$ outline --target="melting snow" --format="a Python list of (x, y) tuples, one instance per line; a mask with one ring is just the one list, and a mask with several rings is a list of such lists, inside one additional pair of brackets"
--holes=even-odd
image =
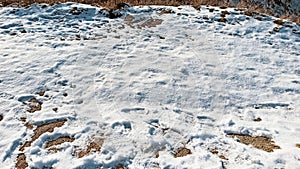
[[(56, 168), (113, 168), (117, 167), (142, 168), (295, 168), (300, 165), (300, 149), (295, 145), (300, 143), (300, 101), (300, 28), (293, 23), (288, 21), (281, 25), (274, 24), (276, 18), (260, 15), (251, 17), (231, 8), (224, 9), (202, 6), (200, 11), (188, 6), (173, 7), (157, 6), (131, 7), (118, 11), (123, 16), (115, 19), (109, 19), (102, 8), (73, 3), (66, 3), (51, 6), (33, 5), (27, 8), (0, 7), (0, 14), (0, 152), (1, 168), (15, 168), (18, 158), (26, 158), (24, 162), (31, 168), (51, 167)], [(229, 136), (232, 133), (271, 138), (280, 149), (268, 152), (244, 144)], [(35, 129), (46, 124), (53, 124), (66, 119), (65, 124), (52, 128), (47, 128), (32, 141), (31, 145), (21, 149), (35, 134)], [(54, 151), (50, 151), (47, 145), (59, 139), (59, 144)], [(87, 154), (76, 155), (78, 149), (86, 150)], [(94, 138), (100, 139), (102, 144), (95, 144)], [(33, 112), (29, 111), (29, 105), (35, 108)], [(91, 151), (93, 146), (97, 146), (95, 152)], [(64, 143), (63, 138), (68, 138)]]

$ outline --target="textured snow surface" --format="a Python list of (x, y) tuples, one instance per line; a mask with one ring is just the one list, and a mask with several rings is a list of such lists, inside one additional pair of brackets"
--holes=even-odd
[[(300, 149), (295, 146), (300, 143), (300, 28), (293, 23), (287, 22), (283, 25), (277, 25), (273, 22), (276, 18), (265, 16), (257, 19), (243, 15), (239, 10), (203, 6), (200, 11), (188, 6), (172, 7), (157, 6), (133, 7), (119, 12), (123, 14), (122, 18), (110, 19), (101, 14), (101, 8), (73, 3), (68, 3), (51, 6), (33, 5), (27, 8), (0, 7), (0, 114), (4, 117), (0, 122), (0, 168), (15, 168), (18, 154), (24, 153), (29, 168), (114, 168), (120, 165), (130, 168), (179, 168), (300, 168)], [(270, 137), (281, 149), (268, 152), (241, 143), (226, 134), (235, 133)], [(61, 119), (68, 119), (65, 124), (41, 135), (21, 152), (20, 147), (34, 135), (33, 129), (24, 126), (24, 117), (29, 124), (39, 125)], [(81, 158), (74, 155), (77, 147), (85, 147), (93, 137), (101, 137), (104, 141), (100, 152), (93, 152)], [(45, 148), (45, 143), (61, 136), (70, 136), (76, 140), (58, 145), (59, 149), (56, 153)], [(33, 97), (42, 105), (41, 110), (30, 113), (27, 106)], [(192, 153), (186, 156), (175, 158), (173, 154), (181, 147), (189, 148)], [(230, 13), (226, 15), (227, 23), (219, 22), (221, 12), (226, 10)], [(217, 149), (227, 159), (222, 159), (218, 155), (211, 153), (210, 149)], [(162, 9), (173, 13), (161, 14)], [(45, 90), (45, 95), (36, 94)], [(214, 12), (209, 12), (209, 8), (214, 8)], [(253, 121), (259, 117), (262, 121)], [(74, 15), (75, 8), (78, 13)]]

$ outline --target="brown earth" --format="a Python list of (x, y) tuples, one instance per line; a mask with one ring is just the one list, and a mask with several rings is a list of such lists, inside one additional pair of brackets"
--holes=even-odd
[[(45, 92), (46, 91), (41, 91), (37, 93), (39, 96), (44, 96)], [(24, 33), (26, 33), (25, 31)]]
[(63, 126), (64, 124), (67, 120), (65, 119), (55, 122), (53, 122), (45, 124), (38, 126), (37, 127), (34, 131), (34, 135), (32, 136), (31, 141), (28, 141), (23, 144), (20, 148), (20, 151), (23, 151), (26, 147), (30, 147), (32, 143), (33, 142), (37, 139), (43, 134), (47, 132), (53, 132), (54, 130), (54, 128)]
[(213, 154), (218, 155), (219, 158), (224, 160), (228, 160), (228, 158), (227, 158), (222, 154), (221, 154), (217, 148), (212, 148), (214, 149), (209, 149), (209, 153), (210, 152)]
[[(53, 122), (45, 124), (38, 126), (37, 127), (34, 131), (34, 135), (32, 137), (31, 141), (28, 141), (23, 144), (19, 149), (19, 151), (24, 151), (25, 148), (31, 146), (32, 142), (39, 138), (43, 133), (48, 132), (53, 132), (54, 130), (54, 128), (63, 126), (64, 124), (67, 120), (65, 119), (55, 122)], [(15, 167), (18, 169), (24, 169), (28, 167), (28, 163), (26, 161), (26, 157), (24, 153), (20, 153), (17, 157), (17, 162)], [(28, 123), (25, 123), (25, 126), (30, 129), (33, 128), (33, 125)], [(22, 121), (26, 121), (26, 118), (22, 118)]]
[(174, 156), (175, 158), (187, 156), (187, 155), (192, 154), (190, 149), (188, 149), (184, 147), (179, 149), (175, 152)]
[(299, 148), (300, 148), (300, 144), (296, 144), (296, 147)]
[(26, 161), (26, 157), (24, 153), (22, 153), (18, 155), (17, 158), (17, 162), (15, 167), (18, 169), (25, 169), (29, 166), (28, 165)]
[(35, 98), (33, 98), (29, 100), (28, 103), (23, 102), (25, 103), (22, 104), (29, 106), (28, 107), (31, 109), (27, 110), (29, 113), (34, 113), (36, 111), (40, 111), (42, 108), (42, 102), (40, 102)]
[(48, 141), (45, 146), (45, 148), (47, 148), (57, 145), (59, 145), (65, 142), (73, 142), (75, 139), (69, 136), (63, 136), (65, 137), (60, 137), (54, 140)]
[(252, 121), (259, 122), (263, 120), (259, 117), (257, 118), (256, 118)]
[(104, 139), (102, 138), (96, 138), (94, 137), (92, 141), (88, 143), (87, 147), (85, 148), (87, 149), (81, 150), (80, 149), (75, 152), (75, 156), (79, 158), (81, 158), (90, 154), (93, 152), (100, 152), (103, 144), (104, 143)]
[(241, 134), (237, 134), (231, 133), (227, 135), (231, 136), (229, 137), (236, 138), (234, 137), (238, 138), (240, 142), (247, 145), (251, 144), (252, 145), (256, 148), (263, 150), (267, 152), (272, 152), (276, 149), (280, 149), (280, 147), (274, 144), (274, 141), (273, 141), (269, 138), (261, 136), (256, 136), (254, 137), (249, 135)]
[(127, 169), (121, 164), (120, 164), (116, 166), (115, 169)]

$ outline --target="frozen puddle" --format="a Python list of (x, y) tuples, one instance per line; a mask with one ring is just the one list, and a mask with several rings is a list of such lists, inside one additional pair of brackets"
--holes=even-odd
[(131, 7), (110, 13), (101, 8), (73, 3), (68, 3), (51, 6), (35, 5), (25, 8), (0, 7), (0, 123), (1, 127), (0, 156), (1, 161), (0, 168), (173, 168), (294, 168), (300, 166), (299, 145), (299, 127), (300, 73), (299, 61), (300, 53), (300, 28), (293, 23), (258, 14), (250, 16), (234, 9), (221, 9), (217, 7), (201, 7), (201, 11), (188, 6), (174, 7), (155, 6), (149, 7)]

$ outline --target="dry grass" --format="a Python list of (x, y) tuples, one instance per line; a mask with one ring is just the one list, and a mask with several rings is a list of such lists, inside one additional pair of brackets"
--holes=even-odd
[(280, 147), (274, 144), (274, 141), (273, 141), (269, 138), (261, 136), (258, 136), (254, 137), (249, 135), (239, 134), (234, 134), (232, 133), (227, 135), (231, 136), (229, 137), (236, 138), (240, 139), (238, 140), (244, 144), (248, 145), (250, 144), (254, 146), (254, 147), (268, 152), (272, 152), (276, 149), (280, 149)]
[(196, 7), (203, 5), (224, 6), (228, 6), (229, 4), (224, 1), (220, 0), (190, 0), (186, 1), (182, 0), (21, 0), (23, 1), (17, 0), (2, 0), (1, 3), (4, 7), (5, 6), (12, 4), (18, 4), (22, 6), (27, 6), (34, 3), (41, 3), (54, 4), (68, 2), (75, 2), (94, 5), (97, 6), (103, 6), (112, 9), (117, 8), (118, 4), (123, 3), (127, 3), (133, 5), (166, 5), (171, 6), (188, 5), (192, 5)]
[[(28, 6), (34, 3), (46, 3), (51, 5), (54, 4), (68, 2), (75, 2), (94, 5), (95, 6), (101, 6), (105, 7), (109, 9), (116, 9), (122, 6), (117, 4), (127, 3), (135, 6), (140, 5), (165, 5), (172, 6), (187, 5), (191, 5), (196, 8), (199, 8), (200, 5), (204, 5), (219, 6), (223, 8), (229, 7), (244, 8), (247, 12), (264, 13), (270, 15), (278, 15), (273, 13), (271, 8), (270, 10), (271, 3), (274, 3), (274, 0), (268, 0), (269, 6), (268, 8), (264, 8), (262, 4), (253, 2), (252, 0), (240, 0), (239, 3), (234, 6), (227, 1), (229, 0), (20, 0), (0, 0), (0, 5), (5, 6), (13, 4), (17, 4), (20, 6)], [(288, 4), (281, 4), (284, 9), (285, 9), (284, 13), (276, 17), (280, 17), (284, 19), (288, 19), (300, 25), (300, 14), (291, 13), (288, 7)]]

